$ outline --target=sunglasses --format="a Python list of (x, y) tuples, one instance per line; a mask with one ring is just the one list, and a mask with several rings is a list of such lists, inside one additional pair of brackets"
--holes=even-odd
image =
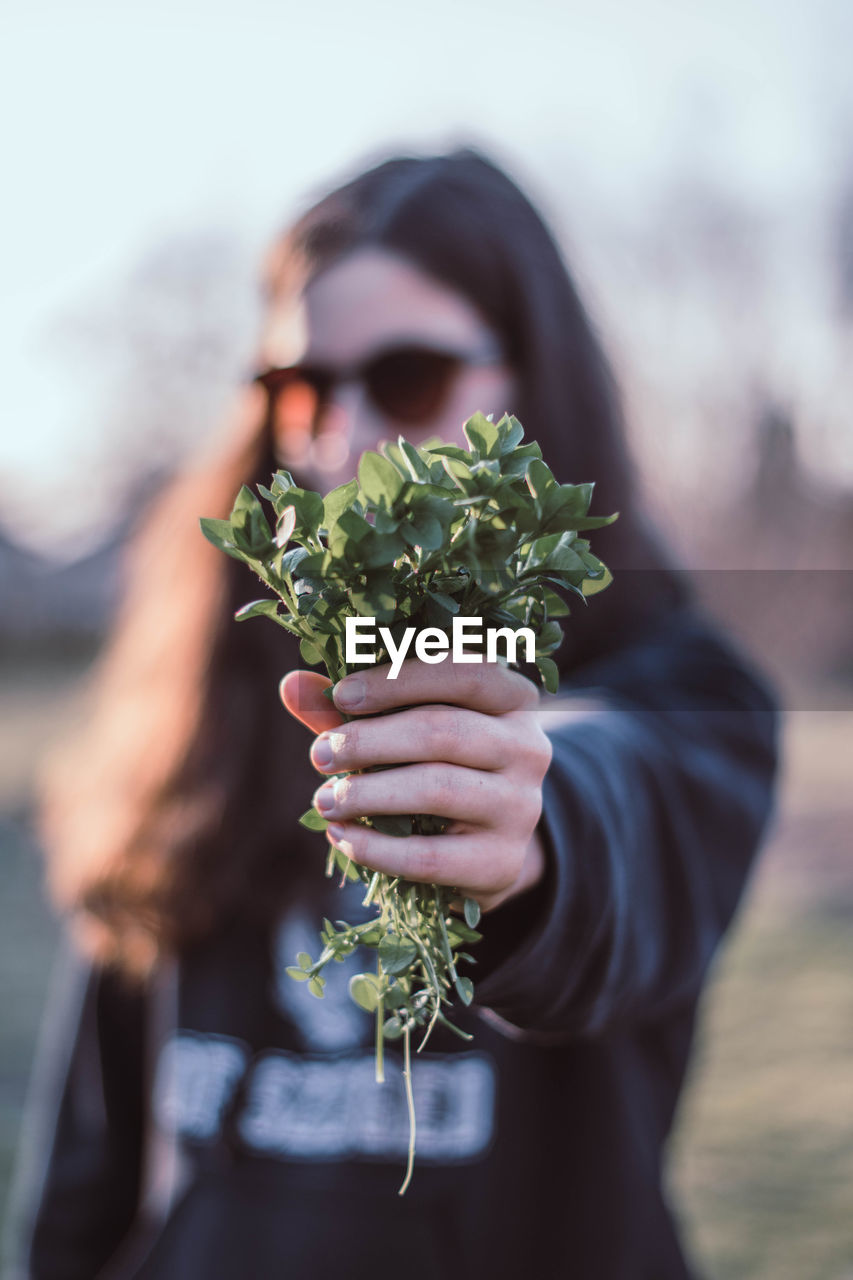
[(285, 428), (290, 420), (302, 428), (309, 423), (315, 428), (338, 387), (353, 383), (362, 385), (372, 406), (386, 417), (411, 427), (426, 426), (442, 412), (456, 380), (463, 368), (501, 363), (503, 357), (495, 345), (469, 352), (461, 352), (415, 344), (403, 344), (386, 348), (352, 365), (336, 367), (309, 363), (265, 370), (251, 380), (266, 390), (271, 415)]

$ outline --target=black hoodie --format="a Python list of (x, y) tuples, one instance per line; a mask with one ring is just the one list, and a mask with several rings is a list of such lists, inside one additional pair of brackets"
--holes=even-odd
[[(678, 611), (606, 658), (574, 671), (565, 694), (595, 701), (589, 716), (549, 728), (555, 755), (545, 783), (542, 830), (548, 853), (547, 876), (535, 889), (486, 916), (474, 968), (475, 1005), (458, 1019), (473, 1041), (437, 1032), (413, 1065), (419, 1148), (412, 1185), (400, 1198), (408, 1131), (399, 1059), (390, 1053), (384, 1086), (373, 1082), (372, 1019), (347, 1001), (347, 968), (333, 966), (323, 1002), (282, 974), (298, 950), (315, 948), (318, 922), (295, 903), (272, 939), (237, 924), (191, 951), (142, 993), (79, 962), (67, 967), (66, 1025), (57, 1022), (40, 1068), (44, 1141), (30, 1137), (20, 1277), (37, 1280), (366, 1280), (382, 1274), (434, 1280), (454, 1274), (512, 1280), (522, 1274), (583, 1280), (678, 1280), (688, 1275), (662, 1184), (662, 1156), (688, 1059), (697, 1000), (713, 953), (731, 918), (771, 808), (778, 725), (772, 697), (743, 660), (692, 612)], [(352, 919), (353, 902), (336, 899), (327, 914)]]

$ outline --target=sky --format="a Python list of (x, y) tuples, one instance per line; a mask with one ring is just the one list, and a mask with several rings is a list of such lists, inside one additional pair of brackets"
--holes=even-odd
[(226, 231), (253, 261), (273, 233), (310, 195), (368, 156), (399, 147), (429, 148), (472, 139), (504, 161), (557, 221), (594, 238), (596, 214), (638, 225), (653, 207), (662, 185), (679, 167), (698, 171), (753, 207), (809, 216), (840, 161), (853, 109), (846, 53), (853, 45), (853, 8), (843, 0), (733, 0), (688, 4), (665, 0), (526, 0), (435, 0), (428, 6), (403, 6), (380, 0), (299, 5), (280, 0), (115, 2), (22, 0), (7, 6), (0, 58), (0, 125), (6, 185), (0, 255), (0, 512), (19, 509), (22, 488), (34, 483), (83, 493), (109, 427), (100, 409), (98, 364), (81, 359), (67, 335), (76, 318), (105, 309), (159, 242)]

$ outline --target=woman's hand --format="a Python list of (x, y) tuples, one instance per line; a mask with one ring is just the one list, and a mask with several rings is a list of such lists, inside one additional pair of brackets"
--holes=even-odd
[[(536, 830), (542, 807), (542, 782), (551, 759), (551, 746), (538, 721), (539, 695), (531, 681), (499, 664), (425, 664), (415, 660), (404, 663), (396, 680), (388, 680), (386, 665), (347, 676), (335, 687), (334, 708), (322, 692), (331, 682), (314, 672), (291, 671), (281, 683), (281, 697), (288, 710), (319, 735), (311, 747), (311, 762), (322, 773), (350, 772), (352, 776), (323, 784), (314, 796), (315, 807), (329, 822), (328, 839), (356, 862), (392, 876), (453, 886), (488, 910), (534, 886), (542, 878), (546, 858)], [(354, 821), (362, 815), (432, 813), (452, 820), (444, 835), (397, 838), (379, 833)], [(396, 766), (376, 772), (358, 773), (378, 764)], [(338, 711), (361, 718), (344, 723)]]

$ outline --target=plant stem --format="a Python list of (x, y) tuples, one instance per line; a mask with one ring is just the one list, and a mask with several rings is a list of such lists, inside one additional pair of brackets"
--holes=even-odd
[(410, 1130), (407, 1168), (404, 1180), (397, 1194), (402, 1196), (407, 1189), (412, 1177), (415, 1153), (416, 1129), (416, 1120), (412, 1085), (410, 1043), (410, 1029), (407, 1023), (404, 1033), (404, 1076), (409, 1117), (409, 1130)]
[[(375, 1078), (377, 1083), (384, 1083), (385, 1078), (384, 1073), (384, 997), (380, 994), (375, 1015), (376, 1019), (375, 1028)], [(380, 992), (383, 975), (381, 961), (377, 956), (377, 973), (380, 983)]]

